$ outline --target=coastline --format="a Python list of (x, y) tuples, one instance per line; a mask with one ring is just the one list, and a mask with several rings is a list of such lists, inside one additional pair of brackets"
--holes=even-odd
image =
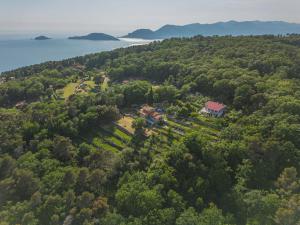
[[(95, 42), (91, 41), (73, 40), (65, 39), (59, 38), (61, 39), (51, 39), (40, 42), (32, 39), (8, 40), (0, 40), (0, 75), (4, 73), (25, 67), (48, 62), (51, 61), (59, 61), (76, 57), (81, 56), (108, 51), (112, 51), (119, 48), (125, 48), (135, 46), (146, 45), (154, 41), (153, 40), (133, 39), (120, 38), (120, 42), (108, 41)], [(31, 55), (28, 55), (28, 52), (31, 52)]]

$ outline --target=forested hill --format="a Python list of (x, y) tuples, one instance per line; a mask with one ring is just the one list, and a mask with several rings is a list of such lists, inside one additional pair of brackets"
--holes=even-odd
[(273, 35), (300, 34), (300, 24), (284, 22), (282, 21), (229, 21), (227, 22), (220, 22), (209, 24), (202, 24), (198, 23), (183, 25), (166, 25), (162, 27), (157, 30), (153, 31), (149, 29), (139, 29), (125, 36), (125, 37), (130, 38), (155, 39), (162, 39), (180, 37), (192, 37), (196, 35), (210, 36), (217, 35), (222, 35), (220, 36), (229, 35), (267, 35), (265, 34)]
[[(300, 223), (300, 35), (284, 36), (206, 37), (200, 36), (188, 39), (174, 39), (71, 59), (32, 66), (5, 73), (0, 78), (0, 225), (52, 225), (56, 224), (93, 225), (242, 225), (250, 224), (293, 225)], [(220, 118), (206, 117), (198, 113), (209, 99), (227, 105), (225, 116)], [(143, 104), (152, 105), (166, 122), (149, 127), (138, 113)]]

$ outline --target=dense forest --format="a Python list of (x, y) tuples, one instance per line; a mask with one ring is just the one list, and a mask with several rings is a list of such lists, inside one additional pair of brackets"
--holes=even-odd
[[(70, 59), (58, 62), (50, 62), (3, 73), (0, 77), (0, 225), (226, 225), (300, 225), (300, 35), (288, 35), (284, 36), (204, 37), (200, 36), (183, 39), (173, 39)], [(160, 109), (166, 120), (165, 124), (149, 127), (144, 119), (136, 113), (144, 103)], [(227, 105), (226, 115), (221, 118), (206, 117), (198, 113), (208, 99)], [(125, 129), (119, 121), (124, 121), (128, 117), (131, 125)]]

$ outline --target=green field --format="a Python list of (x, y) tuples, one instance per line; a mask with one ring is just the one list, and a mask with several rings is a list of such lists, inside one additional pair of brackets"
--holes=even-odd
[(96, 85), (94, 81), (90, 80), (91, 81), (85, 81), (84, 83), (88, 85), (90, 89), (96, 88), (95, 87)]
[(104, 81), (101, 86), (101, 90), (103, 91), (107, 90), (108, 86), (109, 78), (107, 77), (105, 77)]
[(80, 83), (70, 83), (64, 88), (63, 89), (63, 95), (64, 99), (68, 99), (71, 95), (75, 93), (76, 86)]
[[(57, 94), (62, 95), (64, 99), (68, 99), (69, 97), (75, 93), (76, 88), (80, 83), (80, 81), (79, 81), (75, 83), (74, 82), (72, 83), (67, 84), (64, 88), (57, 91)], [(96, 85), (94, 81), (90, 80), (91, 81), (85, 81), (82, 83), (87, 84), (88, 87), (85, 89), (88, 91), (94, 88), (95, 88)]]

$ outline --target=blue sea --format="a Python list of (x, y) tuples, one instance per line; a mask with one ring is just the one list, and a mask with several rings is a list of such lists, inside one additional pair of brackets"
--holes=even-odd
[(30, 39), (12, 39), (8, 40), (0, 38), (0, 73), (6, 71), (12, 70), (20, 67), (27, 66), (44, 62), (49, 61), (56, 61), (78, 56), (82, 56), (87, 54), (105, 51), (109, 51), (117, 48), (128, 47), (133, 45), (146, 44), (150, 42), (144, 40), (126, 39), (121, 39), (121, 41), (97, 41), (81, 40), (55, 39), (39, 41), (34, 40)]

